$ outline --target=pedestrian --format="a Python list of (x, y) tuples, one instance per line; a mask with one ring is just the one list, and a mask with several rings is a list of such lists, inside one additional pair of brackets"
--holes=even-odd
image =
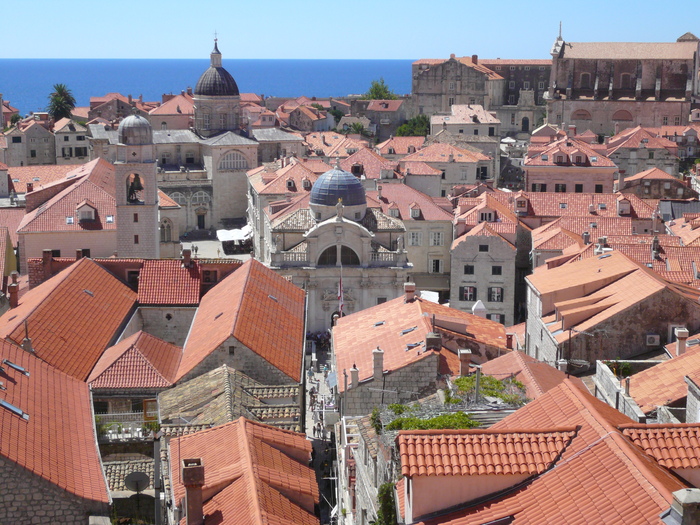
[(314, 425), (313, 428), (313, 436), (316, 437), (317, 437), (318, 431), (318, 429), (316, 425)]

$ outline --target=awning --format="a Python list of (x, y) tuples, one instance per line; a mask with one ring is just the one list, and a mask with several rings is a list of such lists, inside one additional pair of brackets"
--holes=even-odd
[(230, 230), (217, 230), (217, 237), (219, 241), (237, 241), (244, 240), (252, 236), (252, 229), (250, 225), (246, 225), (240, 229)]

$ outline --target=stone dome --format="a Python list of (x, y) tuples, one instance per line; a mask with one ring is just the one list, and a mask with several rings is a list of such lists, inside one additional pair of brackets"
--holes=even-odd
[(200, 77), (195, 87), (194, 95), (205, 96), (239, 96), (239, 91), (238, 86), (230, 73), (222, 66), (221, 59), (221, 53), (219, 52), (217, 42), (211, 54), (211, 65)]
[(118, 130), (118, 140), (119, 144), (140, 145), (152, 144), (152, 126), (146, 118), (134, 114), (123, 119), (119, 125)]
[(312, 187), (310, 197), (310, 205), (335, 206), (341, 198), (342, 204), (348, 206), (366, 205), (366, 194), (361, 182), (355, 176), (348, 172), (343, 170), (337, 166), (319, 177)]

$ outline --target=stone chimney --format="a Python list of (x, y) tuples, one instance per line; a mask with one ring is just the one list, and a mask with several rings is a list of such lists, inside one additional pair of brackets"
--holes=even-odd
[(589, 203), (589, 213), (594, 214), (596, 210), (595, 209), (595, 204), (591, 203), (590, 205)]
[(16, 271), (12, 271), (10, 275), (12, 282), (8, 287), (9, 303), (10, 308), (16, 308), (18, 304), (18, 288), (19, 290), (18, 279), (19, 273)]
[(651, 248), (651, 252), (652, 250), (651, 256), (653, 260), (658, 258), (659, 254), (660, 244), (658, 236), (655, 235), (653, 238)]
[(673, 501), (669, 509), (661, 513), (660, 517), (662, 522), (666, 524), (683, 525), (691, 525), (700, 523), (700, 489), (696, 488), (685, 488), (672, 493), (673, 497)]
[(195, 458), (193, 459), (183, 459), (181, 472), (183, 484), (186, 490), (186, 499), (185, 503), (186, 509), (186, 525), (201, 525), (204, 519), (202, 490), (205, 480), (205, 476), (203, 462), (201, 458)]
[(405, 302), (410, 302), (414, 300), (416, 295), (416, 287), (415, 283), (412, 282), (411, 282), (404, 283)]
[(25, 337), (22, 342), (21, 347), (26, 351), (33, 354), (35, 351), (33, 348), (31, 340), (29, 337), (28, 330), (28, 321), (26, 320), (24, 321), (25, 333)]
[(83, 253), (82, 249), (76, 249), (76, 261), (80, 260), (82, 258), (83, 254)]
[(425, 340), (426, 351), (429, 350), (433, 350), (440, 351), (442, 347), (442, 335), (438, 332), (431, 332), (426, 335)]
[(506, 348), (513, 350), (513, 342), (514, 334), (510, 333), (507, 333), (506, 336)]
[(191, 264), (191, 249), (183, 249), (182, 254), (182, 266), (185, 268), (189, 268)]
[(584, 231), (582, 235), (582, 239), (585, 245), (591, 244), (590, 243), (590, 234), (588, 231)]
[(474, 64), (478, 64), (478, 55), (474, 54), (473, 56), (472, 54), (472, 63)]
[(33, 191), (33, 182), (27, 182), (26, 185), (26, 193), (29, 193)]
[(469, 370), (471, 362), (471, 350), (467, 349), (463, 349), (459, 348), (458, 351), (458, 355), (460, 363), (460, 376), (465, 376), (469, 374)]
[(676, 355), (679, 356), (683, 355), (686, 351), (687, 345), (687, 340), (689, 336), (689, 332), (685, 327), (675, 328), (675, 334), (677, 341)]
[(353, 366), (350, 370), (351, 379), (351, 383), (350, 388), (353, 389), (357, 388), (359, 384), (359, 371), (355, 364), (353, 364)]
[(378, 198), (381, 199), (382, 197), (382, 187), (381, 185), (377, 185), (377, 190)]
[(43, 279), (44, 281), (48, 279), (52, 276), (52, 249), (44, 249), (42, 252), (42, 257)]
[(373, 350), (373, 380), (377, 381), (381, 380), (383, 376), (384, 352), (378, 345), (377, 348)]

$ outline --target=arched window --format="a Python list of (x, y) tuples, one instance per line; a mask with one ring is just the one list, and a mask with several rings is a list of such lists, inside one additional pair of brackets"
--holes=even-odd
[(627, 73), (622, 73), (620, 76), (620, 89), (633, 89), (634, 87), (632, 82), (632, 78), (631, 74)]
[(144, 190), (143, 181), (138, 173), (134, 173), (127, 176), (126, 182), (127, 202), (133, 204), (144, 203)]
[(623, 110), (618, 110), (613, 114), (612, 118), (613, 120), (628, 121), (632, 121), (633, 119), (632, 115), (629, 111)]
[(185, 195), (180, 192), (174, 192), (168, 196), (172, 199), (180, 206), (184, 206), (187, 204), (187, 200), (185, 196)]
[[(334, 245), (323, 251), (318, 260), (317, 266), (335, 266), (337, 263), (337, 247)], [(360, 261), (358, 255), (350, 248), (342, 244), (341, 249), (341, 264), (345, 266), (360, 266)]]
[(205, 204), (209, 202), (210, 202), (211, 198), (208, 193), (207, 193), (203, 191), (199, 191), (195, 193), (194, 193), (191, 200), (193, 204)]
[(580, 88), (583, 89), (588, 89), (592, 86), (590, 86), (591, 77), (590, 73), (585, 72), (580, 74)]
[(168, 219), (164, 219), (161, 223), (160, 228), (160, 242), (170, 242), (172, 239), (172, 227), (171, 223)]
[(219, 166), (219, 170), (240, 170), (248, 168), (248, 164), (244, 156), (239, 153), (234, 151), (227, 154), (221, 159)]
[(572, 119), (575, 120), (591, 120), (592, 118), (591, 113), (584, 109), (580, 109), (575, 111), (572, 115)]
[(165, 122), (161, 122), (161, 129), (163, 130), (167, 130), (167, 123)]

